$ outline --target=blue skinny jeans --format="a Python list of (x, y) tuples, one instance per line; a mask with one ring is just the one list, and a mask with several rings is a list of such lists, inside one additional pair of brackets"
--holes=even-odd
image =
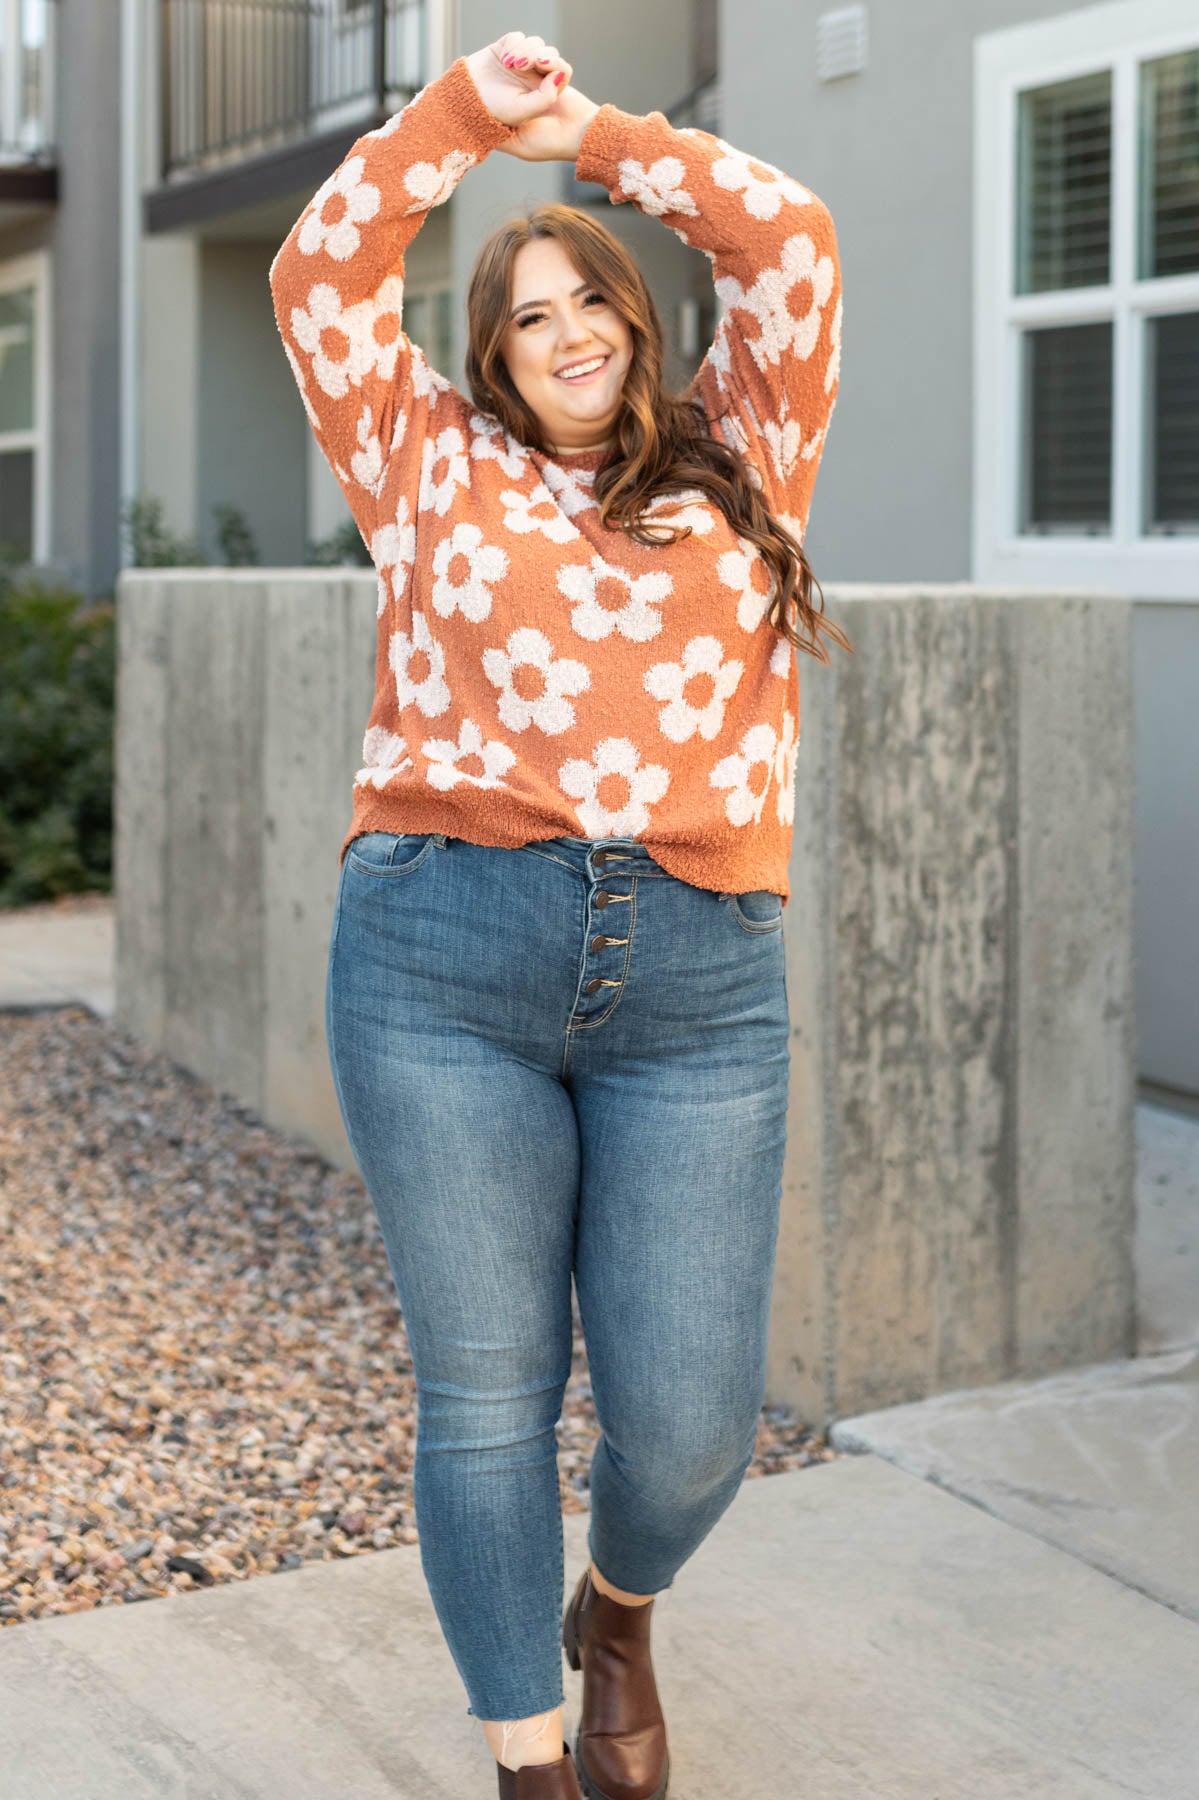
[(422, 1571), (473, 1715), (483, 1720), (528, 1718), (564, 1703), (560, 1623), (565, 1587), (556, 1430), (571, 1365), (573, 1274), (600, 1434), (590, 1465), (589, 1553), (607, 1581), (639, 1595), (663, 1591), (733, 1501), (752, 1456), (762, 1398), (784, 1158), (790, 1046), (780, 897), (770, 891), (722, 895), (670, 876), (635, 839), (560, 837), (507, 850), (434, 833), (373, 833), (356, 838), (342, 863), (328, 964), (326, 1022), (332, 1072), (349, 1141), (374, 1205), (407, 1332), (418, 1399), (414, 1497)]

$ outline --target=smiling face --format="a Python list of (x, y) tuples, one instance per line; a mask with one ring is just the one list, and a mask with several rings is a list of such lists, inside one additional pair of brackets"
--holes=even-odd
[[(630, 327), (599, 290), (580, 280), (580, 274), (557, 238), (535, 238), (521, 246), (513, 261), (512, 306), (502, 345), (508, 370), (519, 393), (540, 421), (554, 451), (605, 448), (610, 440), (620, 408), (624, 379), (632, 359), (633, 341)], [(602, 360), (602, 366), (567, 380), (569, 366)]]

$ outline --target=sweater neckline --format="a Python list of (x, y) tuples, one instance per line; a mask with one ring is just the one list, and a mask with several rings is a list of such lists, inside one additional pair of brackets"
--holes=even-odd
[(544, 462), (551, 462), (558, 466), (576, 469), (598, 470), (611, 452), (606, 449), (580, 449), (553, 454), (534, 452)]

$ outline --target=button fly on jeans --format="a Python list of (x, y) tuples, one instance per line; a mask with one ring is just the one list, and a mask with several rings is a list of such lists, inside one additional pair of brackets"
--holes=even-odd
[(598, 934), (591, 941), (590, 948), (593, 953), (606, 947), (610, 940), (604, 934)]

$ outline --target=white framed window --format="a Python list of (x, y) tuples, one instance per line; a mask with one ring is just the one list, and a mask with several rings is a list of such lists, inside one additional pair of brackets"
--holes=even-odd
[(1116, 0), (980, 37), (975, 45), (975, 271), (973, 576), (976, 581), (1108, 589), (1151, 600), (1199, 597), (1199, 11), (1194, 0)]
[(7, 554), (19, 561), (47, 562), (49, 539), (48, 423), (49, 419), (49, 254), (43, 251), (0, 263), (0, 538)]

